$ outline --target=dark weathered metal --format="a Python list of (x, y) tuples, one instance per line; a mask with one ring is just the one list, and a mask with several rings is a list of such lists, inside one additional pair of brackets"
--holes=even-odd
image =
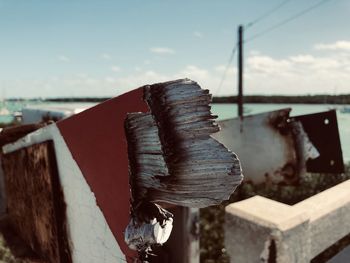
[(329, 173), (342, 173), (344, 168), (335, 110), (321, 113), (290, 117), (290, 113), (291, 109), (281, 109), (281, 110), (245, 116), (243, 123), (239, 118), (220, 121), (221, 131), (212, 136), (228, 147), (234, 149), (240, 157), (246, 180), (256, 184), (267, 182), (277, 184), (296, 184), (299, 180), (306, 172)]
[(241, 24), (238, 28), (238, 99), (238, 116), (242, 118), (243, 116), (243, 27)]
[[(167, 203), (195, 208), (218, 204), (225, 200), (227, 200), (242, 180), (240, 163), (236, 155), (228, 150), (220, 143), (211, 137), (212, 133), (219, 131), (219, 127), (214, 120), (217, 116), (211, 115), (210, 108), (211, 96), (208, 90), (202, 90), (198, 84), (187, 79), (144, 86), (144, 98), (150, 109), (150, 113), (129, 113), (125, 120), (125, 131), (128, 147), (131, 193), (132, 193), (131, 218), (125, 232), (125, 240), (130, 248), (138, 250), (142, 258), (146, 258), (151, 246), (155, 244), (163, 244), (169, 237), (172, 229), (173, 215), (154, 203), (156, 202)], [(180, 262), (185, 262), (182, 257)]]
[(307, 160), (306, 164), (306, 168), (308, 172), (323, 173), (344, 173), (344, 166), (339, 134), (337, 120), (336, 111), (334, 110), (324, 112), (299, 116), (292, 118), (301, 122), (305, 131), (313, 144), (314, 144), (320, 154), (319, 158)]
[(220, 203), (224, 200), (228, 199), (234, 190), (241, 183), (242, 175), (239, 161), (236, 155), (228, 150), (220, 143), (211, 137), (212, 133), (219, 131), (219, 127), (213, 120), (217, 117), (211, 114), (209, 104), (211, 100), (211, 96), (207, 90), (202, 90), (198, 84), (189, 80), (179, 80), (175, 81), (157, 84), (144, 87), (146, 98), (152, 113), (137, 113), (129, 114), (126, 120), (126, 132), (129, 148), (129, 155), (132, 191), (134, 200), (162, 201), (174, 204), (191, 207), (203, 207)]

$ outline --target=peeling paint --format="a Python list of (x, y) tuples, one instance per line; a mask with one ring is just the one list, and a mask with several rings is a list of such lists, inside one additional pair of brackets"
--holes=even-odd
[[(291, 109), (288, 108), (270, 112), (247, 116), (242, 121), (238, 118), (226, 120), (219, 122), (220, 126), (222, 127), (221, 131), (213, 136), (227, 147), (235, 150), (240, 157), (246, 180), (256, 184), (267, 182), (275, 184), (296, 184), (301, 176), (305, 171), (306, 161), (311, 158), (317, 158), (318, 154), (317, 150), (308, 137), (300, 122), (294, 119), (289, 116)], [(241, 133), (241, 125), (244, 129)]]
[(278, 259), (278, 248), (277, 243), (278, 241), (273, 237), (275, 236), (270, 236), (270, 238), (266, 240), (264, 244), (264, 248), (260, 255), (260, 262), (265, 263), (275, 263), (280, 262)]
[[(167, 226), (173, 218), (167, 215), (167, 211), (152, 202), (164, 202), (189, 207), (198, 208), (221, 203), (223, 200), (227, 200), (242, 180), (242, 174), (240, 164), (237, 156), (220, 143), (211, 137), (212, 133), (219, 131), (219, 127), (215, 121), (216, 116), (211, 114), (209, 104), (212, 98), (208, 90), (204, 90), (196, 83), (187, 79), (144, 86), (144, 97), (150, 108), (150, 113), (128, 113), (125, 122), (125, 132), (128, 144), (128, 149), (130, 176), (130, 182), (132, 197), (131, 218), (125, 233), (125, 239), (130, 248), (136, 249), (143, 255), (151, 246), (160, 242), (155, 237), (155, 227), (162, 232), (172, 229)], [(161, 220), (165, 221), (165, 225), (160, 224)], [(140, 207), (148, 207), (141, 211)], [(155, 205), (159, 209), (154, 209)]]

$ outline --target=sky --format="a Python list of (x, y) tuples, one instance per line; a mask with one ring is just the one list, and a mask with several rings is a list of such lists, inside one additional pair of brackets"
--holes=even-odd
[[(216, 96), (233, 95), (237, 93), (237, 58), (227, 67), (231, 52), (237, 41), (237, 27), (244, 24), (244, 93), (251, 95), (341, 94), (350, 93), (350, 0), (324, 0), (322, 4), (292, 21), (249, 41), (255, 35), (317, 4), (321, 0), (216, 0), (132, 0), (128, 1), (110, 0), (0, 0), (0, 96), (7, 98), (14, 97), (94, 97), (115, 96), (144, 85), (181, 78), (191, 78)], [(249, 28), (246, 25), (282, 4), (280, 8)], [(226, 68), (225, 80), (220, 85)]]

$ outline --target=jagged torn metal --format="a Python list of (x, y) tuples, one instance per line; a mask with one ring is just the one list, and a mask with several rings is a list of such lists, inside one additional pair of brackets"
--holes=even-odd
[[(243, 179), (240, 163), (236, 155), (230, 151), (223, 145), (210, 136), (220, 130), (215, 120), (216, 116), (211, 114), (210, 108), (211, 96), (208, 90), (203, 90), (197, 83), (187, 79), (144, 86), (144, 97), (150, 108), (150, 113), (129, 113), (125, 121), (125, 128), (128, 145), (133, 214), (134, 218), (142, 218), (149, 212), (134, 208), (143, 202), (165, 202), (188, 207), (200, 208), (221, 203), (223, 200), (227, 200)], [(148, 225), (152, 222), (153, 218), (148, 218)], [(164, 220), (170, 219), (165, 215)]]

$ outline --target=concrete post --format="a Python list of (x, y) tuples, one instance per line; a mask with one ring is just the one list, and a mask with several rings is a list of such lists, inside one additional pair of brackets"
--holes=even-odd
[(350, 232), (350, 222), (344, 218), (350, 218), (350, 180), (348, 180), (301, 202), (293, 206), (286, 205), (260, 196), (256, 196), (246, 200), (232, 204), (226, 207), (225, 237), (225, 242), (226, 248), (231, 258), (231, 262), (274, 262), (278, 263), (287, 262), (308, 262), (323, 251), (345, 236)]

